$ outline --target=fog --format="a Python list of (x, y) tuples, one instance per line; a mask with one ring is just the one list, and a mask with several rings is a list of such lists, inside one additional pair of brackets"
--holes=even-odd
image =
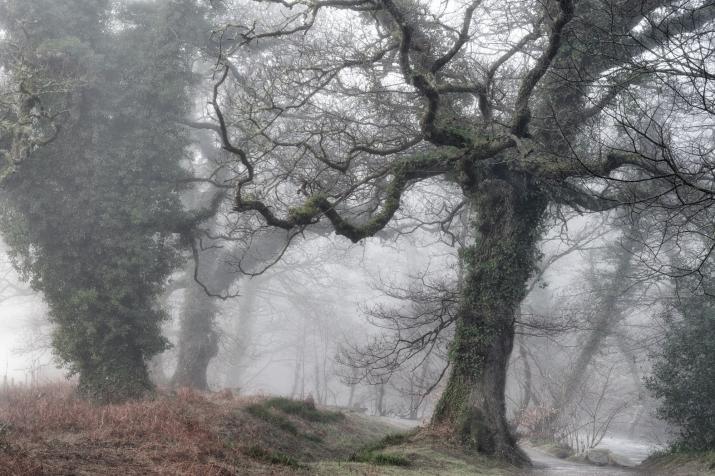
[[(425, 279), (454, 278), (457, 266), (456, 248), (429, 233), (417, 232), (351, 244), (332, 236), (310, 236), (288, 249), (279, 262), (260, 269), (261, 275), (240, 277), (226, 299), (215, 298), (217, 309), (214, 325), (219, 349), (206, 368), (208, 389), (215, 391), (226, 388), (245, 395), (279, 395), (300, 399), (311, 398), (325, 405), (358, 409), (369, 414), (427, 422), (444, 383), (439, 381), (439, 373), (447, 361), (446, 349), (438, 349), (425, 360), (403, 362), (399, 368), (352, 368), (342, 351), (391, 337), (391, 332), (380, 327), (372, 311), (380, 306), (405, 314), (410, 305), (395, 297), (395, 289), (408, 290), (425, 284)], [(574, 371), (579, 352), (599, 325), (595, 301), (610, 285), (623, 288), (622, 283), (609, 283), (609, 253), (616, 253), (620, 237), (612, 230), (600, 228), (604, 217), (573, 217), (568, 223), (570, 239), (554, 233), (543, 240), (541, 267), (529, 284), (530, 291), (521, 307), (521, 326), (509, 368), (506, 396), (508, 412), (516, 419), (524, 405), (537, 414), (523, 417), (527, 426), (542, 412), (551, 412), (563, 376)], [(656, 401), (648, 395), (642, 380), (650, 372), (649, 355), (657, 349), (663, 333), (661, 318), (663, 303), (673, 291), (658, 278), (630, 292), (626, 303), (619, 303), (614, 326), (592, 350), (594, 359), (588, 363), (584, 381), (578, 385), (578, 408), (571, 409), (570, 422), (591, 438), (605, 439), (624, 437), (652, 449), (662, 447), (673, 437), (666, 424), (655, 417)], [(8, 380), (35, 385), (61, 378), (63, 370), (52, 357), (51, 326), (41, 294), (33, 293), (6, 261), (7, 296), (18, 295), (3, 302), (3, 347)], [(186, 304), (186, 289), (170, 290), (163, 299), (169, 316), (161, 331), (170, 339), (170, 348), (152, 359), (153, 378), (161, 386), (172, 386), (171, 377), (176, 372), (182, 309)], [(603, 403), (589, 400), (602, 389), (607, 393)], [(578, 438), (570, 428), (563, 428), (565, 438)], [(184, 277), (177, 274), (170, 279), (169, 288)], [(412, 382), (404, 372), (421, 374)], [(409, 411), (415, 400), (420, 401), (417, 409)], [(582, 418), (592, 418), (593, 429)], [(523, 372), (531, 373), (527, 383)], [(634, 271), (620, 277), (626, 280)]]
[[(28, 474), (108, 473), (132, 461), (138, 474), (267, 474), (280, 470), (323, 474), (402, 467), (409, 474), (478, 474), (492, 465), (508, 474), (592, 474), (620, 474), (627, 467), (666, 472), (671, 459), (687, 454), (684, 470), (715, 464), (715, 271), (715, 88), (715, 7), (708, 1), (535, 0), (513, 1), (352, 0), (295, 2), (250, 0), (0, 0), (0, 456), (0, 465)], [(125, 448), (161, 448), (152, 456), (124, 453), (121, 465), (107, 453), (61, 461), (57, 454), (85, 455), (115, 445)]]

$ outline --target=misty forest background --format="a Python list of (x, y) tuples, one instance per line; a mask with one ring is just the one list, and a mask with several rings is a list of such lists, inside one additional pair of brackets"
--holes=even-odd
[(715, 311), (712, 262), (715, 243), (715, 3), (701, 0), (655, 1), (590, 0), (423, 2), (408, 0), (320, 0), (307, 2), (44, 0), (1, 0), (0, 7), (0, 322), (4, 386), (42, 384), (69, 374), (80, 396), (102, 405), (143, 398), (159, 389), (231, 390), (237, 394), (272, 394), (448, 428), (458, 444), (517, 463), (525, 461), (514, 436), (553, 441), (583, 453), (610, 435), (698, 450), (715, 448)]

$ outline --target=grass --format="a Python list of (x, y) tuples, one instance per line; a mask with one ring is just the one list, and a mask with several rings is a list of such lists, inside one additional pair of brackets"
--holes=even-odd
[(315, 405), (309, 402), (278, 397), (268, 399), (261, 404), (266, 408), (272, 408), (280, 410), (286, 414), (293, 415), (306, 421), (322, 423), (330, 423), (346, 419), (345, 415), (340, 412), (318, 410)]
[(245, 450), (245, 454), (251, 458), (255, 459), (275, 465), (287, 466), (295, 469), (306, 468), (306, 466), (300, 463), (292, 457), (279, 452), (272, 452), (263, 448), (262, 446), (254, 445)]
[(400, 455), (378, 452), (361, 452), (363, 451), (353, 454), (348, 461), (357, 462), (379, 465), (402, 466), (410, 466), (410, 461), (405, 457)]
[(705, 474), (715, 475), (715, 450), (706, 450), (700, 451), (684, 449), (675, 447), (670, 450), (657, 452), (650, 456), (639, 466), (646, 471), (657, 472), (664, 474), (681, 475), (698, 474), (707, 475)]
[(312, 467), (316, 474), (323, 476), (330, 476), (338, 474), (350, 474), (392, 476), (470, 476), (474, 475), (491, 476), (513, 476), (519, 474), (524, 474), (523, 470), (509, 466), (483, 456), (467, 455), (459, 449), (444, 442), (418, 433), (412, 438), (398, 445), (389, 448), (389, 455), (409, 461), (409, 465), (393, 464), (380, 464), (376, 461), (350, 461), (346, 462), (322, 461)]
[(346, 419), (344, 414), (338, 412), (324, 411), (316, 409), (315, 406), (307, 402), (287, 399), (288, 398), (275, 397), (267, 400), (249, 405), (246, 409), (248, 413), (283, 431), (295, 436), (299, 435), (310, 441), (321, 442), (322, 438), (317, 434), (305, 432), (301, 432), (296, 425), (285, 414), (297, 417), (308, 422), (325, 423), (332, 423)]
[(380, 440), (374, 443), (360, 449), (354, 453), (349, 457), (349, 461), (367, 463), (379, 465), (406, 466), (410, 466), (410, 460), (403, 456), (395, 454), (384, 453), (381, 451), (388, 447), (402, 444), (408, 441), (416, 433), (414, 432), (388, 434)]
[(269, 408), (262, 403), (255, 403), (257, 404), (252, 404), (246, 407), (246, 411), (250, 414), (281, 430), (294, 435), (298, 435), (299, 433), (298, 428), (289, 419), (282, 415), (271, 412)]
[(41, 387), (0, 389), (0, 476), (55, 474), (115, 474), (119, 467), (123, 475), (193, 475), (224, 476), (248, 474), (293, 474), (448, 475), (477, 474), (500, 475), (514, 474), (489, 461), (471, 458), (445, 444), (440, 447), (440, 439), (424, 440), (416, 432), (395, 434), (396, 427), (377, 418), (322, 410), (309, 403), (279, 398), (241, 397), (181, 390), (174, 392), (158, 392), (154, 398), (114, 405), (93, 405), (74, 396), (74, 389), (66, 384)]
[[(163, 395), (156, 398), (114, 405), (95, 405), (75, 397), (73, 388), (68, 385), (49, 385), (41, 387), (5, 389), (0, 395), (0, 419), (4, 424), (3, 441), (9, 442), (0, 454), (0, 474), (68, 474), (81, 473), (110, 474), (111, 467), (122, 466), (126, 474), (220, 474), (219, 465), (231, 462), (234, 458), (223, 444), (217, 430), (229, 409), (196, 392), (182, 391), (174, 395)], [(37, 469), (38, 465), (46, 469)]]

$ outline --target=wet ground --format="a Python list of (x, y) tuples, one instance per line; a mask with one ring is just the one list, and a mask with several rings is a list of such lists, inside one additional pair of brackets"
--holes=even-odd
[[(626, 467), (622, 468), (611, 466), (599, 466), (568, 461), (557, 458), (534, 448), (523, 448), (531, 459), (534, 466), (524, 471), (522, 476), (650, 476), (652, 473)], [(596, 448), (607, 449), (618, 455), (620, 461), (624, 461), (634, 468), (655, 451), (661, 449), (657, 445), (627, 438), (611, 437), (605, 437)], [(396, 418), (377, 417), (382, 420), (393, 425), (406, 429), (411, 429), (419, 424), (415, 421)]]
[(633, 469), (623, 468), (617, 468), (605, 466), (595, 466), (562, 460), (541, 452), (535, 449), (528, 448), (524, 448), (535, 466), (524, 472), (524, 476), (585, 476), (599, 475), (602, 476), (629, 476), (642, 475), (644, 474)]
[[(609, 466), (597, 466), (562, 460), (533, 448), (524, 448), (534, 464), (534, 468), (525, 471), (523, 475), (536, 476), (591, 476), (604, 475), (615, 476), (647, 476), (648, 473), (632, 468), (621, 468)], [(607, 449), (619, 456), (619, 461), (627, 462), (629, 466), (636, 466), (659, 448), (655, 445), (625, 438), (607, 437), (598, 445), (598, 448)]]

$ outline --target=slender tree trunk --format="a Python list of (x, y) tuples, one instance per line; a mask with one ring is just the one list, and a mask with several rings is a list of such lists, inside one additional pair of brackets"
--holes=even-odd
[(214, 322), (217, 310), (215, 299), (207, 295), (203, 289), (194, 283), (191, 283), (186, 292), (181, 319), (181, 330), (178, 346), (178, 361), (176, 370), (172, 379), (172, 385), (176, 387), (190, 387), (202, 390), (208, 390), (207, 371), (209, 363), (218, 354), (218, 337), (214, 327)]
[(246, 361), (249, 356), (249, 350), (252, 340), (253, 342), (256, 320), (256, 287), (255, 280), (251, 279), (242, 280), (241, 295), (238, 301), (238, 313), (233, 322), (234, 345), (231, 354), (231, 358), (232, 366), (227, 370), (226, 379), (226, 387), (241, 389), (245, 385), (244, 380), (244, 374), (249, 365)]
[(349, 391), (349, 397), (347, 405), (348, 408), (352, 408), (354, 404), (354, 399), (357, 386), (358, 376), (359, 374), (357, 369), (353, 367), (352, 370), (352, 379), (348, 385), (350, 390)]
[(386, 410), (384, 407), (385, 387), (385, 383), (380, 383), (382, 384), (377, 385), (376, 392), (376, 414), (379, 416), (385, 416)]
[(316, 355), (316, 359), (314, 363), (314, 371), (315, 375), (314, 380), (314, 390), (315, 394), (314, 398), (317, 403), (323, 404), (322, 396), (323, 392), (322, 393), (321, 377), (320, 379), (321, 374), (318, 361)]
[(598, 304), (599, 312), (591, 330), (585, 341), (579, 346), (580, 351), (566, 378), (561, 395), (554, 403), (554, 407), (559, 413), (563, 413), (573, 402), (587, 378), (589, 369), (594, 357), (602, 348), (605, 340), (609, 337), (622, 317), (622, 310), (619, 306), (620, 301), (626, 289), (633, 262), (632, 243), (626, 241), (624, 246), (617, 248), (615, 268), (609, 279), (601, 276), (596, 276), (592, 278), (595, 283), (603, 282), (603, 288), (604, 297)]
[(295, 365), (294, 369), (292, 389), (290, 394), (291, 398), (295, 398), (297, 394), (299, 386), (300, 372), (300, 362), (299, 357), (296, 357)]
[(524, 392), (519, 407), (518, 414), (521, 415), (527, 410), (533, 400), (536, 406), (540, 404), (538, 397), (533, 393), (531, 367), (528, 360), (528, 355), (525, 344), (522, 337), (519, 343), (519, 353), (523, 367), (523, 383)]
[(646, 396), (642, 377), (638, 369), (637, 362), (637, 357), (626, 341), (625, 337), (619, 333), (616, 338), (618, 348), (628, 364), (630, 374), (634, 385), (638, 390), (638, 399), (635, 408), (635, 413), (630, 421), (628, 433), (630, 438), (634, 438), (639, 425), (645, 412), (645, 408), (644, 401)]
[(424, 387), (427, 380), (427, 375), (429, 366), (429, 362), (427, 359), (422, 365), (422, 370), (416, 386), (413, 379), (411, 383), (410, 407), (408, 419), (412, 420), (417, 420), (418, 418), (420, 408), (424, 398)]
[(347, 406), (348, 408), (352, 408), (353, 406), (355, 392), (356, 388), (356, 384), (353, 384), (349, 385), (349, 396)]
[(528, 457), (518, 448), (507, 423), (505, 411), (505, 387), (508, 362), (513, 347), (515, 318), (526, 291), (526, 283), (535, 266), (536, 246), (541, 230), (540, 224), (546, 208), (546, 200), (528, 183), (515, 184), (499, 179), (483, 180), (471, 194), (476, 215), (474, 222), (476, 237), (475, 244), (465, 249), (462, 256), (465, 269), (456, 333), (450, 354), (452, 369), (449, 380), (435, 411), (432, 424), (436, 426), (448, 425), (466, 447), (518, 464), (528, 462)]

